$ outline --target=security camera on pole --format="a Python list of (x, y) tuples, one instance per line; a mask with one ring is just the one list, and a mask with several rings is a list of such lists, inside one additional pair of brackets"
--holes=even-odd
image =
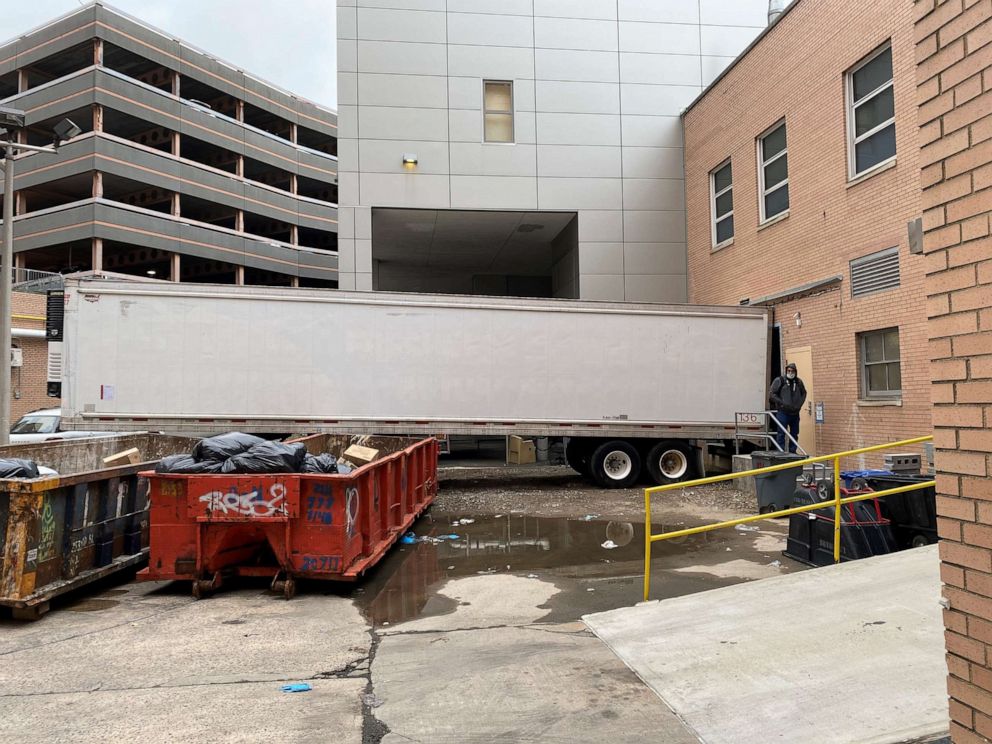
[(21, 151), (55, 153), (63, 143), (81, 133), (81, 129), (69, 119), (63, 119), (53, 127), (53, 143), (49, 146), (30, 145), (17, 142), (16, 131), (25, 126), (25, 112), (6, 106), (0, 106), (0, 147), (3, 151), (4, 190), (3, 213), (3, 241), (0, 256), (0, 335), (0, 435), (0, 445), (8, 445), (11, 425), (11, 380), (10, 371), (12, 304), (14, 184), (14, 156)]

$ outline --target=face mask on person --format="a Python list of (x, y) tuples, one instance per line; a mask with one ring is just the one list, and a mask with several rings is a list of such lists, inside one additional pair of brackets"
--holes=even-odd
[(787, 379), (792, 380), (796, 378), (796, 374), (795, 373), (791, 371), (787, 373)]

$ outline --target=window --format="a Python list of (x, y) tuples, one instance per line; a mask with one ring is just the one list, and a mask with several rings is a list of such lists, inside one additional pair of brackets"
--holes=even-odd
[(513, 112), (513, 99), (512, 82), (506, 81), (484, 81), (484, 142), (512, 143), (514, 139)]
[(898, 327), (859, 334), (862, 372), (862, 393), (864, 398), (885, 398), (898, 397), (901, 393), (901, 377), (899, 335)]
[(721, 246), (734, 237), (732, 174), (732, 162), (728, 161), (710, 174), (711, 190), (711, 210), (713, 222), (712, 239), (714, 247)]
[(857, 297), (897, 287), (900, 286), (899, 247), (894, 247), (855, 259), (850, 262), (851, 285), (852, 297)]
[(11, 429), (11, 434), (43, 434), (54, 433), (58, 430), (59, 416), (35, 415), (26, 415), (19, 420)]
[(788, 167), (786, 125), (784, 120), (758, 139), (760, 210), (760, 221), (765, 222), (789, 210)]
[(887, 45), (873, 53), (847, 75), (847, 101), (849, 168), (851, 179), (893, 158), (896, 153), (892, 58), (891, 47)]

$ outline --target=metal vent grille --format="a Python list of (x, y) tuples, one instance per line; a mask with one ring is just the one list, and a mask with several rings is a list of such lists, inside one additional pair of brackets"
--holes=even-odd
[(856, 297), (893, 288), (900, 286), (899, 259), (899, 247), (894, 247), (856, 259), (850, 262), (852, 296)]
[(64, 300), (65, 296), (63, 291), (59, 290), (52, 290), (47, 292), (46, 313), (46, 334), (49, 341), (59, 342), (63, 340), (64, 318), (65, 313)]
[(47, 397), (61, 398), (63, 365), (63, 342), (58, 341), (48, 343), (47, 378)]
[(61, 382), (63, 369), (63, 342), (49, 342), (48, 347), (47, 372), (47, 382)]

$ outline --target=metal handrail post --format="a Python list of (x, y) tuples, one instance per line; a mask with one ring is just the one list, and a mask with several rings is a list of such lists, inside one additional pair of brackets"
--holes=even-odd
[(650, 569), (652, 540), (651, 523), (651, 497), (649, 492), (645, 491), (645, 560), (644, 583), (644, 601), (649, 601), (650, 583)]
[(841, 539), (841, 520), (842, 516), (841, 512), (840, 457), (834, 459), (834, 501), (835, 505), (834, 510), (835, 514), (834, 535), (834, 563), (840, 563)]

